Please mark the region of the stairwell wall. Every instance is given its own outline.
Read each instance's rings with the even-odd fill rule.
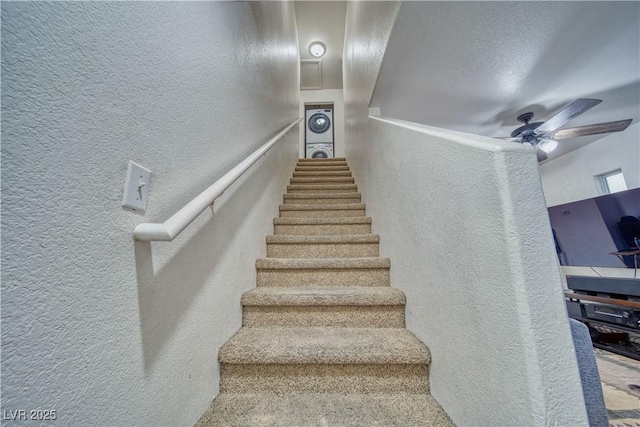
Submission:
[[[50,425],[193,425],[217,393],[219,378],[217,350],[241,326],[240,294],[255,286],[255,259],[265,255],[264,236],[270,232],[279,201],[298,154],[298,129],[294,128],[172,243],[134,243],[131,232],[140,222],[162,222],[299,115],[298,51],[293,4],[286,2],[34,2],[12,3],[2,2],[2,411],[56,409],[56,419]],[[144,214],[123,210],[120,205],[128,160],[133,160],[152,170],[148,207]]]
[[[588,425],[576,358],[563,299],[560,274],[533,150],[491,139],[402,121],[368,116],[369,103],[398,8],[390,3],[360,2],[347,8],[344,64],[347,156],[373,222],[374,232],[381,235],[381,255],[391,258],[391,285],[405,292],[407,327],[429,346],[433,357],[430,372],[431,392],[458,426],[497,425]]]

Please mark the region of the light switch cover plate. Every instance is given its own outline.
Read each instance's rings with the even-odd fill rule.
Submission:
[[[129,162],[122,203],[123,207],[135,210],[145,210],[147,201],[150,182],[151,172],[143,167],[129,160]]]

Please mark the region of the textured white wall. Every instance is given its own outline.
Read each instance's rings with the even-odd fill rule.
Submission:
[[[636,123],[623,132],[610,135],[579,149],[540,165],[540,172],[546,200],[548,206],[554,206],[600,196],[596,185],[595,176],[621,168],[627,185],[627,189],[640,188],[640,123]]]
[[[529,148],[482,137],[393,120],[367,118],[368,104],[398,7],[389,3],[359,2],[348,6],[344,61],[347,155],[362,193],[376,233],[382,234],[381,252],[392,259],[392,284],[407,294],[407,326],[430,347],[433,358],[431,369],[431,391],[458,426],[499,425],[588,425],[574,349],[562,296],[560,275],[533,151]]]
[[[264,255],[264,235],[268,233],[298,151],[298,132],[292,131],[216,202],[214,214],[207,210],[174,243],[134,244],[130,233],[138,223],[163,221],[291,121],[298,113],[298,53],[292,4],[278,2],[2,3],[2,410],[57,409],[57,425],[193,425],[218,391],[217,349],[241,325],[240,295],[255,285],[255,259]],[[143,216],[120,208],[127,163],[131,158],[153,171],[148,208]]]
[[[334,121],[334,157],[345,157],[345,114],[343,96],[343,89],[328,89],[324,90],[300,90],[300,109],[299,111],[300,117],[305,117],[304,103],[334,103],[333,117]],[[300,126],[299,134],[300,142],[299,140],[300,157],[304,158],[306,154],[305,145],[305,128],[306,124]]]
[[[352,141],[360,141],[367,137],[358,133],[367,129],[368,117],[368,110],[362,106],[369,104],[375,87],[386,46],[402,2],[381,2],[348,2],[345,29],[345,41],[343,57],[343,69],[345,116],[345,150],[348,160],[352,160],[350,153]],[[361,157],[352,159],[358,163],[365,159]]]
[[[407,294],[407,326],[429,346],[432,352],[431,383],[433,394],[458,425],[586,425],[585,411],[577,365],[561,292],[561,281],[540,184],[535,185],[537,179],[536,162],[531,150],[480,137],[457,135],[449,131],[410,125],[406,127],[376,121],[369,124],[369,139],[360,152],[369,171],[354,167],[355,176],[362,188],[368,212],[374,219],[375,232],[382,236],[381,252],[392,259],[392,284]]]

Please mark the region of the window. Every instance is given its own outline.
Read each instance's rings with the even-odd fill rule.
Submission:
[[[617,169],[608,173],[596,176],[596,182],[599,188],[601,194],[610,194],[619,192],[627,190],[627,186],[621,169]]]

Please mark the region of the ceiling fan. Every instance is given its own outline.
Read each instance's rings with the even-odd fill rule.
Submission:
[[[602,100],[581,98],[574,101],[545,122],[539,122],[529,123],[535,114],[529,111],[517,117],[518,121],[525,124],[512,132],[510,137],[499,137],[502,139],[530,145],[536,147],[539,162],[547,159],[547,155],[557,147],[559,140],[576,137],[622,131],[626,129],[632,121],[631,119],[601,123],[565,129],[560,129],[564,124],[602,102]]]

